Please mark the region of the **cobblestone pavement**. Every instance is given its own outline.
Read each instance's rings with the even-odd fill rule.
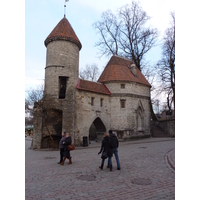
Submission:
[[[98,168],[101,162],[100,155],[98,157],[99,148],[78,149],[71,152],[73,164],[69,166],[67,163],[63,166],[56,164],[59,160],[59,151],[35,151],[29,149],[31,142],[30,140],[25,140],[25,192],[26,200],[33,199],[41,199],[51,200],[55,199],[92,200],[104,199],[115,200],[121,199],[132,200],[171,200],[175,199],[175,173],[167,167],[165,156],[169,151],[175,148],[175,140],[158,142],[134,144],[128,143],[119,147],[119,156],[122,168],[120,171],[116,170],[116,162],[113,156],[113,171],[111,172],[107,169],[105,164],[103,171]],[[81,180],[81,178],[85,178],[88,180]]]

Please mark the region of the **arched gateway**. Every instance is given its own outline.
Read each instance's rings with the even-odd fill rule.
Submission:
[[[90,140],[97,140],[98,136],[101,137],[102,137],[102,135],[106,132],[106,128],[104,124],[100,118],[98,116],[93,122],[90,127],[89,130],[89,136]]]

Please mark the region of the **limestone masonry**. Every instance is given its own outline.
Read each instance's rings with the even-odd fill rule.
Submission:
[[[150,88],[151,86],[139,70],[132,61],[115,55],[111,57],[109,61],[97,82],[93,82],[85,80],[79,79],[79,52],[82,46],[68,20],[64,17],[57,25],[50,34],[45,41],[45,45],[47,48],[46,60],[44,97],[41,101],[44,107],[46,112],[36,105],[34,107],[34,132],[32,148],[46,148],[54,146],[56,147],[61,137],[61,132],[65,130],[69,132],[75,145],[83,145],[83,137],[85,136],[89,139],[95,139],[110,129],[120,138],[135,136],[146,136],[150,135]]]

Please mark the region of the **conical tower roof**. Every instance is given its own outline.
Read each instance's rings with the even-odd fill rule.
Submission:
[[[60,20],[60,21],[49,35],[46,39],[44,43],[46,47],[51,41],[59,40],[63,40],[70,41],[76,44],[79,48],[79,51],[82,47],[82,45],[73,29],[68,20],[64,17],[64,18]]]

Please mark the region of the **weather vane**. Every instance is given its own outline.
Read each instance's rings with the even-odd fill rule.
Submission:
[[[64,17],[66,17],[66,2],[70,1],[69,0],[65,0],[64,9]]]

